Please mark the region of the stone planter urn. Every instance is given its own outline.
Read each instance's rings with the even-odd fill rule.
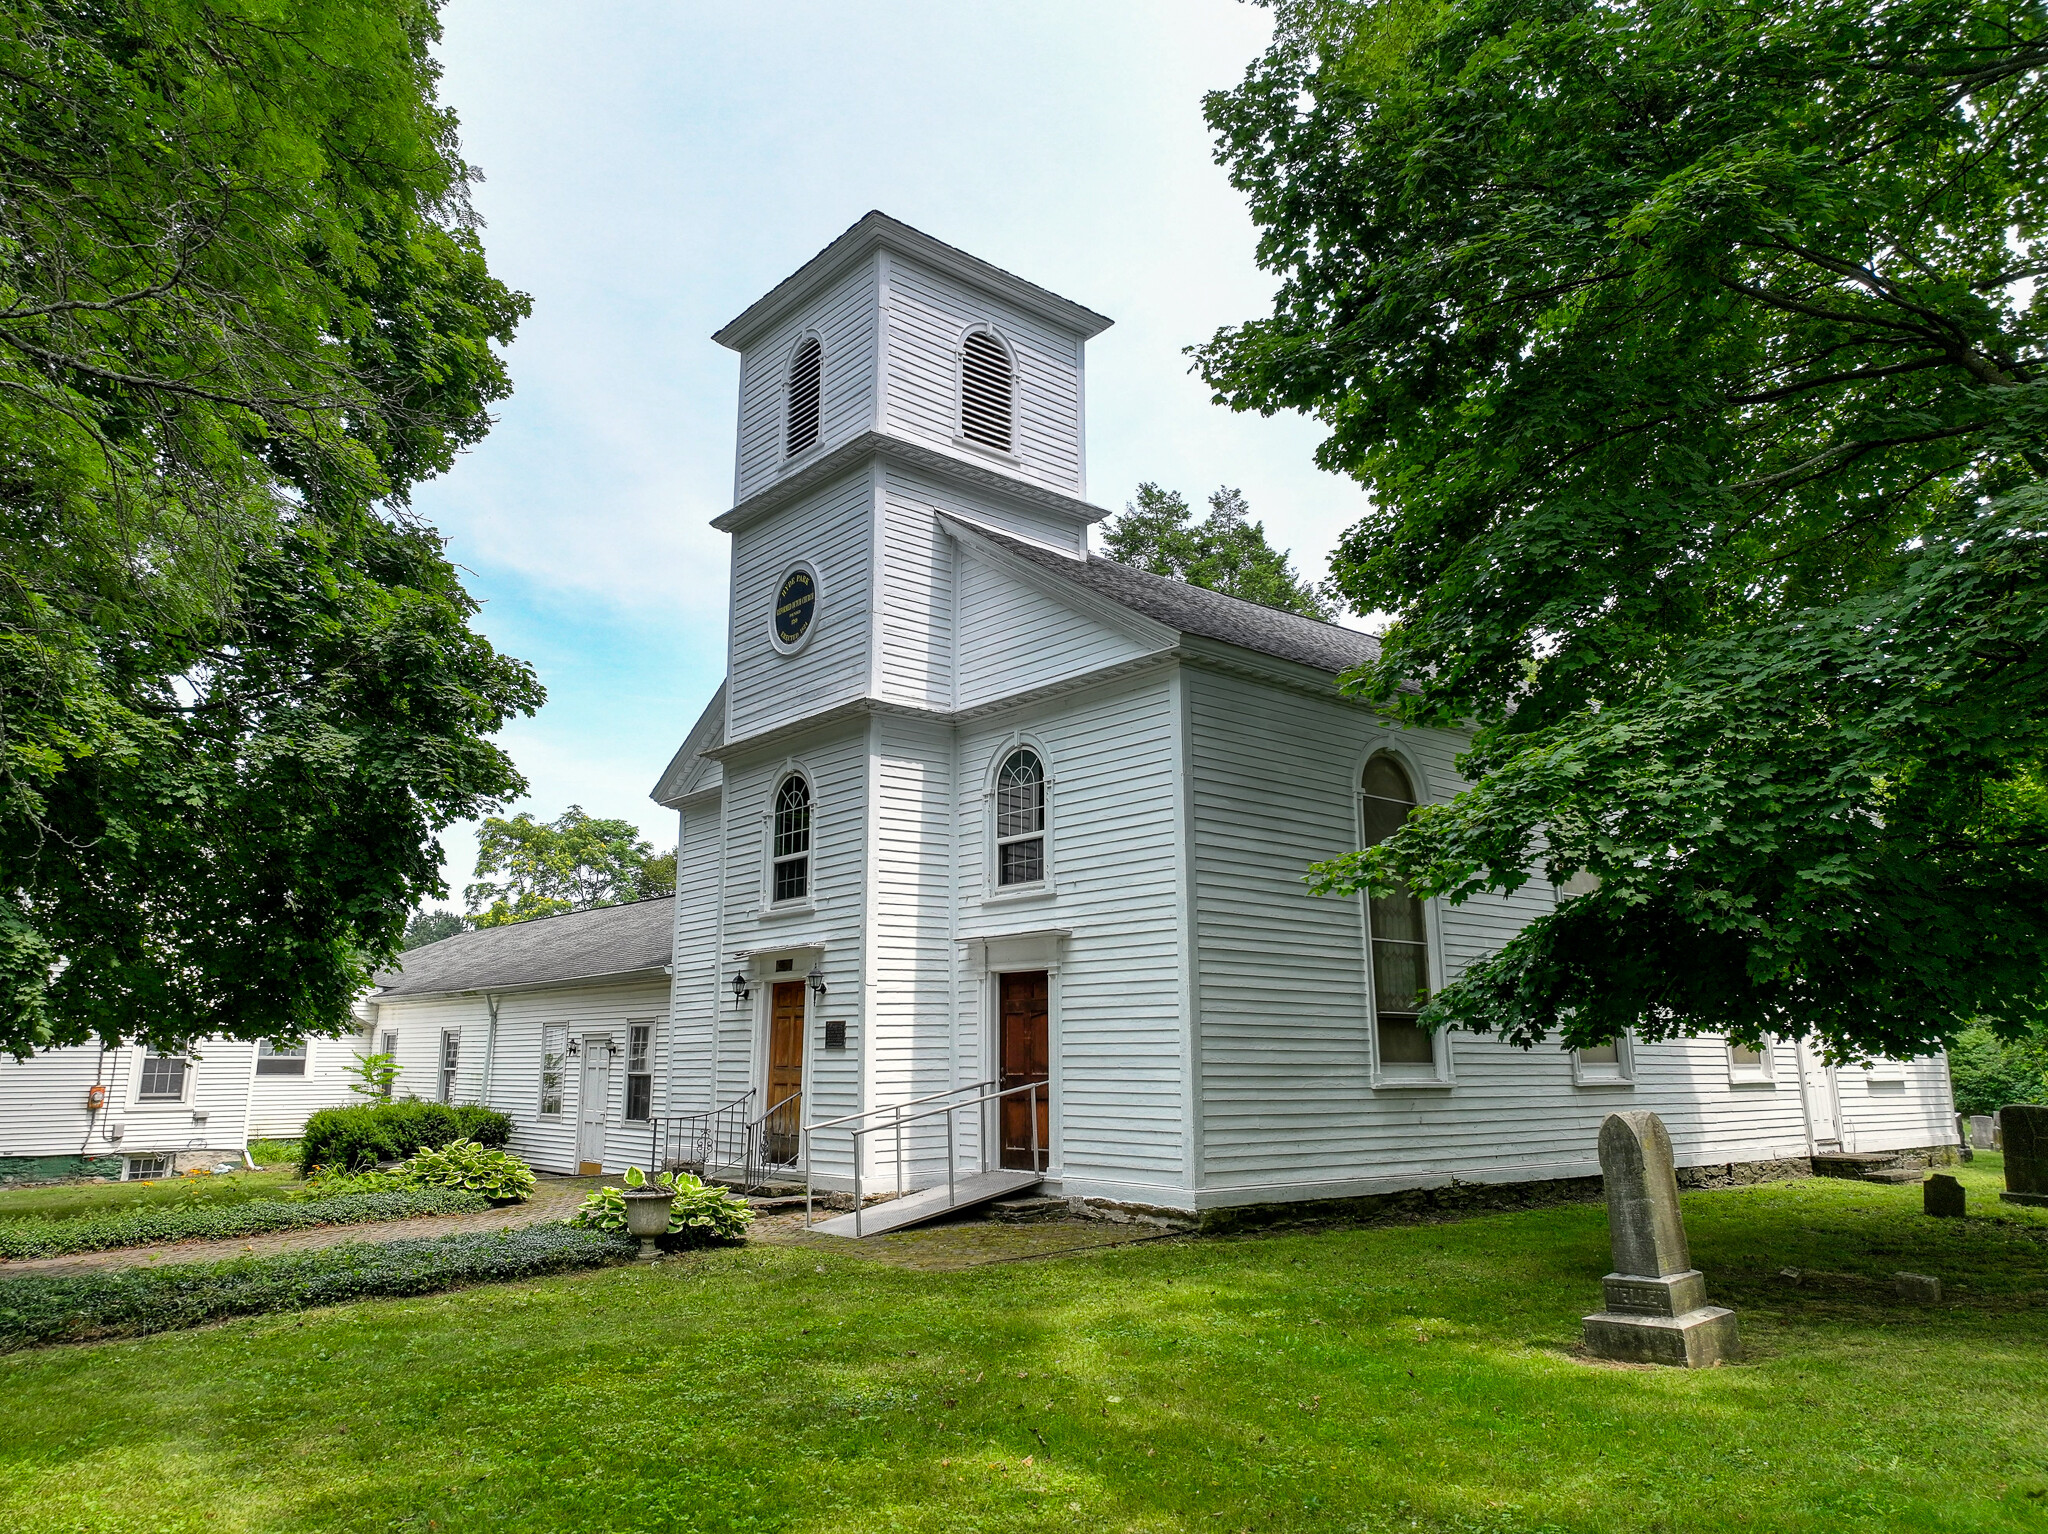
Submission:
[[[674,1193],[669,1189],[649,1187],[640,1189],[628,1189],[622,1195],[625,1206],[628,1232],[640,1241],[640,1258],[652,1262],[657,1256],[656,1238],[667,1232]]]

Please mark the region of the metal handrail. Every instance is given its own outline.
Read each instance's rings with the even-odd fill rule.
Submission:
[[[1021,1092],[1028,1093],[1031,1165],[1036,1172],[1041,1151],[1038,1130],[1037,1095],[1049,1085],[1044,1082],[1029,1082],[983,1094],[964,1102],[949,1104],[904,1118],[899,1109],[953,1095],[944,1091],[897,1106],[897,1116],[889,1123],[852,1129],[855,1239],[863,1236],[864,1186],[862,1137],[880,1130],[894,1130],[896,1139],[898,1197],[903,1195],[902,1125],[943,1116],[947,1127],[947,1183],[949,1203],[957,1200],[957,1152],[952,1115],[964,1109],[977,1108]],[[805,1230],[810,1229],[813,1221],[813,1187],[809,1136],[813,1128],[825,1128],[890,1111],[887,1106],[805,1127],[803,1150],[806,1181]],[[980,1136],[982,1169],[987,1170],[987,1135]],[[974,1086],[990,1086],[989,1081]]]
[[[724,1164],[744,1167],[749,1159],[747,1141],[749,1122],[743,1111],[757,1093],[751,1088],[724,1105],[688,1114],[664,1116],[650,1119],[649,1174],[666,1170],[663,1144],[681,1142],[693,1148],[701,1141],[706,1149],[701,1163],[708,1173],[723,1151],[729,1152],[734,1148],[722,1142],[738,1140],[737,1161],[728,1156]]]
[[[805,1126],[807,1130],[830,1128],[861,1118],[888,1113],[899,1113],[904,1108],[911,1107],[965,1091],[975,1090],[995,1085],[994,1079],[964,1084],[901,1103],[868,1109]]]

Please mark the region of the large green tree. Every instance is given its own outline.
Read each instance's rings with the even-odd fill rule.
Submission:
[[[479,831],[476,879],[465,891],[471,926],[492,927],[567,912],[674,894],[675,852],[658,855],[629,820],[590,817],[580,806],[572,805],[553,822],[537,822],[530,813],[484,819]]]
[[[1660,0],[1280,0],[1274,43],[1237,88],[1207,101],[1221,156],[1261,227],[1260,260],[1282,279],[1271,315],[1217,334],[1199,361],[1220,399],[1239,409],[1311,411],[1330,428],[1318,459],[1370,488],[1375,510],[1342,540],[1332,577],[1354,606],[1396,614],[1379,661],[1351,684],[1388,714],[1415,723],[1476,725],[1471,793],[1420,813],[1388,844],[1319,869],[1323,889],[1410,887],[1455,899],[1539,877],[1595,883],[1435,998],[1426,1019],[1533,1041],[1714,1031],[1814,1036],[1837,1055],[1927,1050],[1973,1018],[2024,1033],[2048,1001],[2048,383],[2038,282],[2048,271],[2048,11],[2036,0],[1784,0],[1708,4]]]
[[[0,1047],[18,1053],[85,1040],[289,1035],[344,1025],[352,995],[396,952],[409,909],[443,888],[433,832],[524,787],[489,734],[543,697],[528,667],[500,656],[468,626],[475,609],[433,533],[407,511],[408,491],[483,436],[509,382],[498,354],[528,304],[489,274],[474,226],[453,116],[436,101],[436,6],[425,0],[0,0]]]
[[[1222,486],[1209,496],[1209,513],[1197,523],[1185,496],[1145,481],[1124,511],[1103,526],[1104,553],[1118,562],[1245,600],[1327,621],[1334,615],[1334,605],[1312,584],[1299,578],[1284,551],[1269,546],[1261,523],[1250,520],[1249,505],[1239,489]]]

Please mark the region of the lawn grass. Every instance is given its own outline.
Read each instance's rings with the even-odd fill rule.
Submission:
[[[296,1167],[301,1143],[298,1139],[281,1140],[269,1139],[254,1139],[247,1144],[250,1158],[257,1166],[267,1169],[273,1168]]]
[[[796,1531],[1281,1530],[1598,1531],[2048,1531],[2048,1217],[1996,1205],[1997,1165],[1988,1156],[1963,1171],[1977,1214],[1965,1222],[1924,1219],[1916,1189],[1817,1180],[1686,1195],[1687,1222],[1714,1299],[1738,1306],[1750,1363],[1698,1372],[1592,1366],[1571,1356],[1580,1314],[1596,1307],[1608,1243],[1603,1209],[1581,1204],[1433,1224],[1169,1241],[953,1272],[916,1272],[824,1245],[767,1245],[418,1299],[370,1302],[131,1342],[51,1349],[0,1360],[0,1526],[12,1531],[581,1530]],[[1894,1302],[1888,1280],[1899,1269],[1941,1275],[1952,1290],[1940,1309]]]
[[[187,1201],[230,1203],[273,1197],[299,1181],[294,1167],[285,1166],[273,1171],[177,1176],[147,1181],[45,1185],[0,1191],[0,1220],[23,1218],[57,1219]]]

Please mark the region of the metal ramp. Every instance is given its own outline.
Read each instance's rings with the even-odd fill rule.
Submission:
[[[942,1184],[900,1197],[867,1209],[834,1217],[811,1225],[813,1232],[858,1239],[901,1229],[1037,1187],[1044,1180],[1042,1174],[1020,1169],[970,1173],[950,1185]]]
[[[1033,1081],[997,1091],[986,1080],[896,1104],[804,1126],[802,1156],[806,1179],[805,1230],[857,1239],[901,1229],[1034,1188],[1046,1179],[1038,1123],[1047,1084]],[[813,1219],[812,1136],[820,1131],[843,1131],[851,1140],[854,1210],[821,1222]],[[944,1121],[946,1180],[913,1192],[906,1188],[905,1128],[935,1119]],[[1022,1106],[1029,1140],[1011,1147],[1036,1170],[988,1167],[990,1141],[985,1120],[1006,1106]],[[865,1167],[868,1137],[877,1133],[893,1139],[896,1199],[867,1208]],[[956,1114],[972,1114],[972,1171],[961,1168]]]

